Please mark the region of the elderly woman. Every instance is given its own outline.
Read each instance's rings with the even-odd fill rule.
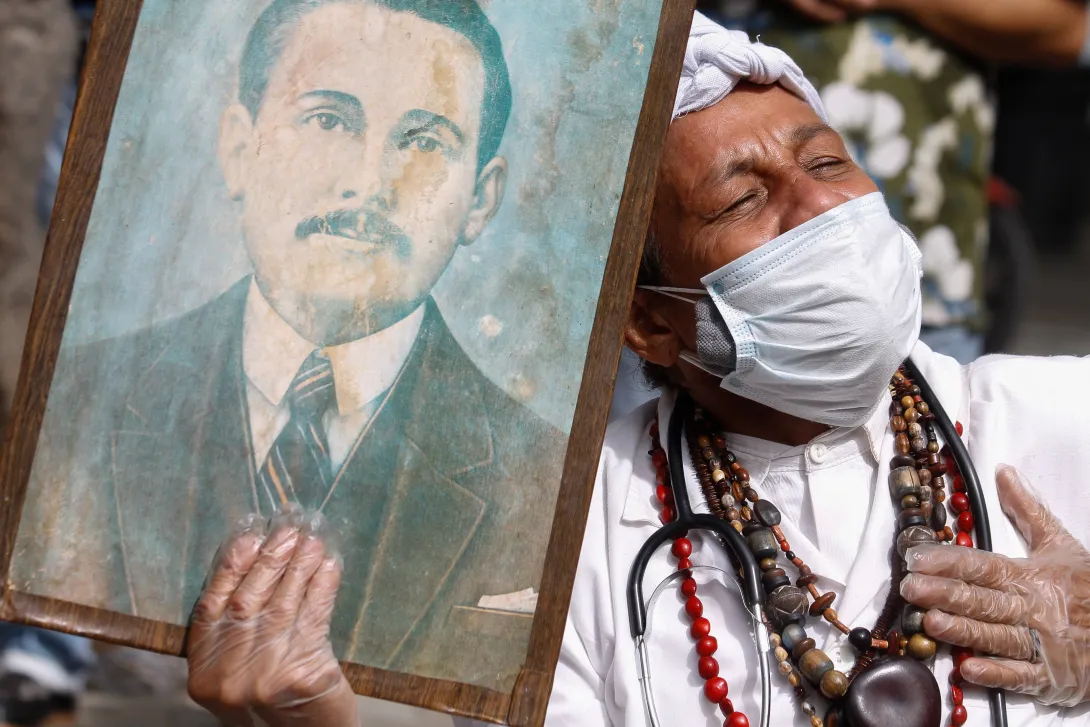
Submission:
[[[1090,372],[1087,360],[996,357],[965,367],[920,345],[920,260],[914,241],[893,220],[875,184],[857,166],[826,121],[818,95],[789,57],[696,16],[662,162],[647,248],[625,335],[628,347],[643,359],[648,375],[668,393],[612,426],[606,436],[547,721],[548,725],[645,725],[654,702],[660,724],[745,726],[760,713],[760,673],[751,633],[763,629],[772,643],[771,725],[995,725],[985,686],[1007,689],[1010,725],[1087,724],[1087,711],[1071,709],[1089,696],[1090,557],[1080,541],[1090,530],[1090,506],[1071,476],[1090,470],[1090,412],[1081,395]],[[252,528],[229,542],[193,617],[189,651],[191,694],[228,723],[349,727],[366,722],[335,660],[326,635],[341,568],[301,521],[291,520],[265,531]],[[738,593],[735,565],[723,542],[703,531],[681,534],[647,566],[646,590],[681,571],[655,607],[647,640],[653,701],[643,693],[626,604],[627,580],[638,551],[647,538],[686,509],[674,492],[686,492],[695,512],[715,514],[739,532],[758,568],[766,602],[764,623],[754,624]],[[991,510],[992,555],[973,548],[980,493]],[[962,441],[985,482],[977,488]],[[1033,495],[1017,472],[1001,463],[1014,464],[1039,490]]]

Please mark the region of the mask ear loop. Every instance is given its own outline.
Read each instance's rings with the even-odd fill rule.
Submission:
[[[679,354],[680,359],[718,379],[722,379],[730,373],[729,371],[716,370],[706,364],[699,358],[699,354],[695,354],[687,350],[682,350]]]
[[[696,571],[707,571],[717,573],[724,576],[723,581],[730,584],[744,603],[745,599],[740,587],[734,576],[726,570],[714,566],[704,565],[694,565],[687,570],[674,572],[661,581],[648,600],[646,610],[647,614],[644,635],[637,641],[636,650],[637,677],[640,683],[646,713],[651,727],[661,727],[654,698],[654,692],[652,684],[651,661],[647,643],[652,631],[655,604],[666,587]],[[753,624],[750,631],[750,635],[756,650],[760,667],[762,692],[760,727],[768,727],[770,720],[771,688],[770,669],[768,655],[771,650],[771,643],[759,615],[760,605],[754,605],[754,611],[747,611]]]
[[[697,289],[677,287],[661,286],[638,286],[639,289],[656,292],[668,297],[695,305],[697,301],[680,294],[693,295],[703,297],[708,295],[707,291],[703,289]]]

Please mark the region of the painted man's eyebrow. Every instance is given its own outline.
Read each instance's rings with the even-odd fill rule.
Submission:
[[[362,105],[357,97],[351,94],[331,89],[317,89],[300,94],[299,100],[309,100],[314,99],[323,100],[343,107],[362,116]]]
[[[415,109],[406,113],[403,117],[402,125],[412,127],[416,130],[424,130],[442,128],[447,130],[454,135],[459,145],[464,144],[465,136],[458,125],[443,115],[422,109]]]

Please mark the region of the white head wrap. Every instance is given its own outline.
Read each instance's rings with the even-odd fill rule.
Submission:
[[[782,50],[759,43],[752,43],[746,33],[726,29],[696,11],[688,40],[672,118],[713,106],[725,97],[743,80],[759,84],[777,83],[807,102],[824,122],[828,120],[818,92],[806,78],[799,66]]]

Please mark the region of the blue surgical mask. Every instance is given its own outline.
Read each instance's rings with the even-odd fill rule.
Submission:
[[[704,289],[641,286],[696,305],[697,352],[684,352],[681,358],[721,379],[721,387],[794,416],[830,425],[857,426],[866,421],[880,404],[890,378],[918,340],[921,322],[920,253],[913,237],[892,218],[881,194],[873,193],[845,203],[785,233],[701,279]]]

